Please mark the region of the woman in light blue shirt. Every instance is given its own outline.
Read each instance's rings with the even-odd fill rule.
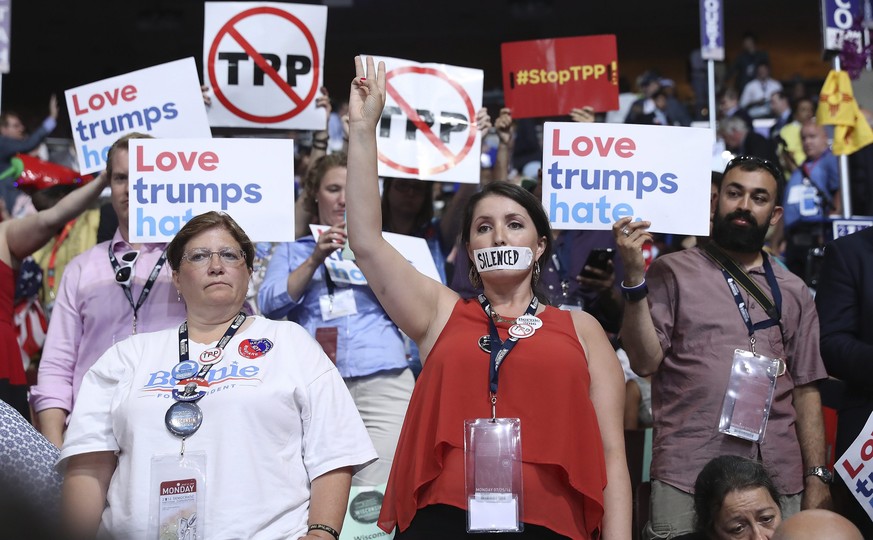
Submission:
[[[258,294],[260,308],[265,316],[274,319],[288,318],[310,331],[337,366],[353,397],[379,455],[379,460],[356,475],[353,482],[359,485],[378,485],[387,481],[397,441],[414,383],[400,332],[384,311],[359,270],[348,261],[348,254],[342,252],[346,242],[345,210],[346,154],[336,153],[321,158],[311,169],[304,182],[304,202],[312,215],[317,217],[322,230],[318,237],[306,236],[295,242],[277,245]]]

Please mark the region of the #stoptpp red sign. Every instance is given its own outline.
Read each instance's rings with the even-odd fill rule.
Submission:
[[[600,112],[618,109],[618,69],[616,39],[614,35],[600,35],[503,43],[501,48],[505,102],[512,110],[513,118],[523,118],[568,115],[571,109],[589,106]]]

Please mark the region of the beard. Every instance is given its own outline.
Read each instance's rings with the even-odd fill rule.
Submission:
[[[717,208],[713,223],[712,240],[719,246],[725,249],[742,253],[756,253],[763,248],[765,238],[769,228],[770,217],[761,225],[756,222],[751,212],[744,210],[736,210],[721,218]],[[747,220],[747,226],[735,225],[732,220],[739,218]]]

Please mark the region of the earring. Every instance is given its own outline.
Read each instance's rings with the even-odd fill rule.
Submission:
[[[468,275],[469,280],[473,287],[477,289],[481,287],[481,277],[475,267],[471,265]]]
[[[532,282],[534,286],[538,283],[540,276],[540,266],[538,261],[535,261],[534,266],[532,280]]]
[[[181,293],[178,289],[177,291],[177,302],[181,302],[182,300]]]

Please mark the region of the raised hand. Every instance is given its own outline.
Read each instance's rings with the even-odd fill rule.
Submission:
[[[327,87],[323,86],[320,89],[320,95],[315,99],[316,108],[321,108],[325,109],[326,119],[329,121],[332,109],[328,92]]]
[[[49,113],[52,118],[57,119],[59,112],[58,100],[56,95],[52,94],[50,98],[49,107]]]
[[[491,129],[492,125],[491,119],[488,113],[487,108],[483,107],[477,111],[476,116],[475,123],[478,131],[484,135]]]
[[[507,144],[511,141],[513,132],[513,121],[510,108],[505,107],[500,110],[499,115],[495,122],[495,127],[501,143]]]
[[[363,66],[363,62],[361,56],[355,56],[356,78],[352,81],[349,102],[349,110],[350,126],[361,125],[374,130],[380,118],[385,102],[385,66],[383,62],[379,62],[377,71],[372,57],[366,57],[367,66],[366,75]]]

